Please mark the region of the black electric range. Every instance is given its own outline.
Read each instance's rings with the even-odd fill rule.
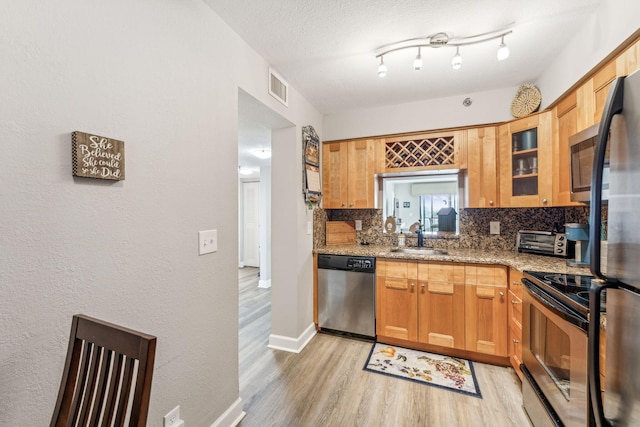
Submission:
[[[589,315],[589,290],[593,276],[530,271],[524,271],[524,277],[532,282],[545,293],[569,308],[579,313],[588,319]],[[603,292],[603,298],[601,302],[601,312],[605,312],[605,300],[606,296]]]

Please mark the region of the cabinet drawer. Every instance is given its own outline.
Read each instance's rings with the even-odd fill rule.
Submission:
[[[434,282],[442,282],[464,284],[465,270],[464,264],[458,263],[421,262],[418,262],[418,276],[421,281]]]
[[[509,274],[509,288],[518,298],[522,299],[522,294],[523,290],[522,287],[522,283],[523,273],[520,272],[514,269],[510,269]]]
[[[482,286],[507,287],[507,268],[503,266],[465,265],[465,283],[469,285],[480,285]]]
[[[509,321],[510,325],[514,325],[520,329],[522,329],[522,300],[510,290],[508,292],[509,299],[508,297],[509,306],[508,311]]]
[[[520,365],[522,362],[522,330],[512,325],[509,329],[509,346],[508,355],[512,366],[522,381],[523,377],[520,369]]]
[[[410,279],[417,280],[417,274],[416,261],[394,260],[382,259],[377,261],[376,272],[378,276]]]

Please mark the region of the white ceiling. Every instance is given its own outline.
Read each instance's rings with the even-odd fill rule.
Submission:
[[[506,87],[515,87],[524,82],[534,82],[549,61],[555,57],[576,28],[586,20],[600,0],[402,0],[397,2],[376,0],[203,0],[276,70],[309,101],[324,114],[374,106],[389,105]],[[384,58],[389,70],[386,78],[379,78],[376,73],[379,60],[374,56],[376,48],[393,42],[445,32],[452,37],[464,37],[512,26],[513,33],[504,38],[512,54],[506,61],[497,61],[496,54],[499,40],[461,48],[463,63],[461,70],[452,70],[450,65],[455,48],[423,49],[422,54],[425,65],[421,71],[412,70],[412,61],[417,52],[412,50],[391,53]]]
[[[298,91],[323,114],[333,114],[355,109],[403,103],[515,86],[525,82],[535,82],[549,62],[555,58],[574,32],[593,12],[600,0],[403,0],[395,2],[374,0],[202,0],[210,7]],[[496,54],[499,40],[460,48],[463,61],[461,70],[451,70],[451,59],[456,51],[452,48],[422,48],[423,70],[413,71],[412,63],[417,51],[409,50],[390,53],[384,57],[389,72],[384,79],[377,76],[378,59],[374,53],[380,46],[412,38],[429,36],[439,32],[447,32],[451,38],[465,37],[507,28],[512,28],[513,32],[504,38],[512,53],[506,61],[497,61]],[[275,118],[259,118],[264,111],[247,96],[240,101],[260,123],[255,123],[249,116],[241,117],[240,130],[240,150],[252,138],[257,141],[259,130]]]

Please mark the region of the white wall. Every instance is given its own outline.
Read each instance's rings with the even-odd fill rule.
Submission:
[[[349,112],[324,116],[323,126],[324,140],[332,140],[418,131],[437,129],[505,121],[512,119],[510,112],[510,105],[518,87],[481,92],[459,96],[455,96],[390,106],[356,110]],[[470,97],[473,104],[469,107],[463,106],[462,102],[466,97]]]
[[[61,0],[51,3],[28,0],[3,4],[0,31],[0,94],[0,148],[0,293],[0,425],[47,425],[56,399],[72,314],[84,313],[156,335],[158,343],[148,425],[161,425],[162,416],[179,403],[187,426],[209,426],[238,401],[238,340],[237,273],[238,257],[237,102],[239,86],[299,126],[311,124],[320,132],[321,117],[292,87],[289,110],[267,95],[267,64],[199,0],[160,2],[147,0],[96,2]],[[71,177],[70,133],[76,129],[125,140],[126,180],[119,183]],[[294,280],[285,284],[306,303],[293,313],[291,336],[298,337],[311,317],[308,301],[311,290],[311,238],[303,235],[306,218],[301,193],[281,201],[281,209],[293,212],[286,228],[300,238],[294,246],[275,245],[296,273]],[[215,254],[197,256],[197,231],[216,227],[220,246]],[[300,132],[294,132],[282,143],[292,149],[301,144]],[[287,163],[287,176],[301,178],[299,162]]]
[[[568,89],[601,61],[624,41],[640,28],[640,3],[636,0],[603,0],[590,19],[584,22],[581,31],[570,37],[563,37],[560,41],[565,44],[565,48],[557,58],[549,64],[542,76],[535,83],[543,95],[541,108],[545,108],[557,99]]]

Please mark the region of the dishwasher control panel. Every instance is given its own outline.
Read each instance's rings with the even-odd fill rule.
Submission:
[[[318,269],[328,269],[375,273],[375,257],[359,256],[333,255],[327,254],[318,254]]]
[[[347,261],[347,268],[360,269],[367,269],[374,268],[375,266],[375,259],[365,258],[349,258]]]

